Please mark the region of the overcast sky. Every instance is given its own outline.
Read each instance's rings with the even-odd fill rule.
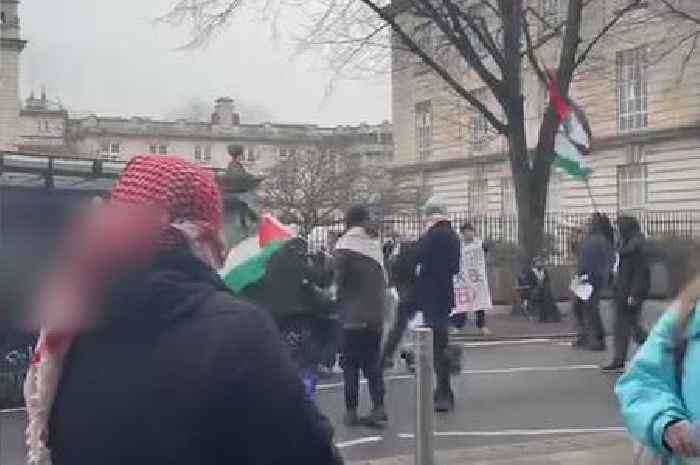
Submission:
[[[328,124],[375,123],[390,118],[390,84],[388,78],[377,82],[338,82],[328,97],[326,92],[331,76],[314,57],[291,60],[292,45],[283,32],[294,27],[294,23],[281,23],[282,37],[275,40],[268,26],[243,14],[230,28],[205,49],[184,52],[173,50],[187,40],[187,32],[163,25],[153,26],[149,20],[166,11],[174,0],[22,0],[21,8],[23,35],[30,42],[22,55],[21,94],[25,98],[33,87],[37,91],[45,84],[50,98],[59,98],[65,107],[74,112],[108,115],[170,117],[193,102],[212,102],[217,96],[228,95],[240,102],[243,121],[267,118],[281,122]]]

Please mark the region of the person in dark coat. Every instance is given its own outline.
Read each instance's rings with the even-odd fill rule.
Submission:
[[[415,317],[417,309],[415,290],[417,259],[417,241],[400,241],[398,247],[398,253],[389,259],[390,269],[390,286],[396,288],[398,296],[398,306],[394,323],[385,341],[382,353],[382,359],[383,367],[392,366],[395,353],[411,319]],[[412,365],[411,360],[407,360],[407,365]]]
[[[223,262],[225,249],[221,240],[223,221],[221,196],[210,173],[177,157],[136,156],[125,169],[108,205],[88,214],[72,234],[58,267],[39,296],[39,316],[42,322],[41,334],[25,387],[29,424],[27,429],[28,463],[38,464],[50,459],[54,465],[258,464],[273,465],[282,463],[327,464],[338,463],[330,425],[308,398],[274,322],[265,313],[251,304],[233,297],[215,271]]]
[[[628,216],[621,216],[618,220],[618,227],[620,238],[618,250],[619,261],[615,280],[614,293],[616,312],[614,330],[614,356],[612,362],[601,369],[606,372],[620,372],[624,371],[630,339],[634,337],[636,343],[641,345],[646,341],[647,332],[640,324],[640,317],[644,301],[647,299],[651,282],[649,262],[645,248],[645,240],[638,222],[635,218]]]
[[[345,423],[349,426],[367,425],[374,427],[383,427],[388,418],[384,408],[384,381],[380,357],[386,289],[386,281],[383,265],[382,248],[377,234],[369,228],[370,215],[368,209],[360,204],[350,208],[346,216],[346,232],[337,242],[335,250],[335,266],[338,310],[342,327],[341,365],[344,375],[346,412]],[[368,380],[372,409],[368,417],[360,418],[357,413],[359,392],[359,373],[361,369]]]
[[[440,412],[450,411],[454,406],[454,394],[450,385],[450,360],[448,350],[448,337],[450,311],[455,307],[454,277],[460,270],[460,259],[461,249],[460,240],[447,216],[444,206],[436,204],[430,204],[426,206],[427,226],[426,231],[419,240],[416,247],[417,276],[415,289],[417,308],[423,312],[425,324],[433,329],[434,353],[434,361],[436,374],[435,409]]]
[[[593,291],[589,299],[585,300],[575,297],[576,301],[575,305],[578,325],[578,337],[575,343],[575,347],[586,347],[592,350],[599,351],[605,350],[604,329],[600,313],[600,294],[603,288],[609,283],[614,261],[614,250],[610,242],[610,233],[603,216],[597,213],[591,219],[588,233],[578,247],[577,266],[577,276],[584,281],[592,286]]]
[[[551,286],[551,279],[542,257],[535,257],[533,260],[533,265],[525,274],[524,284],[526,288],[525,296],[528,302],[528,312],[532,315],[537,315],[540,322],[558,322],[562,319],[559,310],[553,297]]]

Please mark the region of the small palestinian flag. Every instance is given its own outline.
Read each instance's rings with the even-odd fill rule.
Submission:
[[[228,255],[224,269],[221,274],[227,286],[236,293],[239,293],[247,287],[265,277],[268,262],[272,256],[282,248],[284,243],[294,236],[294,232],[271,215],[266,214],[261,217],[257,236],[246,239],[233,248]]]
[[[583,178],[589,177],[591,171],[585,158],[590,152],[592,133],[589,123],[583,111],[575,104],[561,95],[555,75],[550,73],[549,89],[550,103],[558,115],[560,124],[559,129],[555,137],[554,149],[555,155],[555,164],[572,176]]]

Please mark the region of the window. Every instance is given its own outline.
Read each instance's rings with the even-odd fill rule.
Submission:
[[[283,160],[296,156],[296,149],[294,148],[286,148],[284,147],[279,149],[279,158]]]
[[[517,208],[516,195],[515,191],[514,184],[512,177],[505,177],[501,179],[501,211],[503,215],[515,215],[517,212]]]
[[[202,162],[206,162],[211,161],[211,147],[208,145],[204,146],[200,145],[196,145],[194,151],[194,157],[195,161]]]
[[[256,158],[255,155],[255,151],[254,147],[248,147],[247,149],[247,153],[246,160],[251,163],[255,162]]]
[[[102,142],[100,145],[100,152],[104,153],[108,153],[110,148],[110,144],[107,142]]]
[[[156,154],[157,152],[157,145],[155,144],[150,144],[149,147],[149,153],[152,154]]]
[[[648,124],[647,79],[647,51],[646,47],[632,49],[618,52],[616,56],[618,105],[618,130],[623,131],[645,128]]]
[[[475,175],[468,185],[468,197],[469,215],[485,215],[488,211],[488,180],[486,176],[486,167],[483,165],[479,165],[475,170]]]
[[[542,0],[542,14],[544,19],[553,27],[557,27],[562,18],[561,17],[562,12],[561,9],[561,5],[559,0]]]
[[[546,208],[547,212],[561,212],[563,208],[562,203],[562,197],[561,176],[556,168],[552,168],[550,175],[550,179],[547,193]]]
[[[488,140],[489,134],[489,124],[486,118],[486,116],[475,108],[472,108],[469,123],[471,144],[474,148],[482,145]],[[476,90],[472,91],[472,95],[478,100],[483,103],[487,101],[487,89],[484,87]]]
[[[474,30],[467,26],[465,29],[468,39],[476,54],[483,58],[488,54],[487,48]],[[485,6],[481,4],[469,6],[467,14],[474,19],[477,25],[483,25],[487,24],[485,17]],[[485,35],[491,34],[488,30]],[[479,29],[483,31],[480,27]]]
[[[111,143],[110,146],[110,152],[113,154],[119,154],[120,152],[120,144],[118,143]]]
[[[627,155],[627,163],[623,165],[618,166],[617,172],[618,176],[618,201],[620,209],[639,209],[645,206],[647,199],[647,166],[644,161],[644,147],[641,145],[631,145]]]
[[[424,160],[430,157],[432,147],[432,106],[430,101],[416,103],[415,109],[416,143],[419,160]]]
[[[164,155],[168,153],[168,146],[165,144],[161,144],[158,148],[158,153]]]

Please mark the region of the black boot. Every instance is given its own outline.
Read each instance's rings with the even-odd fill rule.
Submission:
[[[434,403],[435,411],[441,413],[451,412],[454,408],[454,394],[450,387],[439,389],[435,391],[434,398]]]
[[[360,423],[364,426],[381,429],[385,427],[385,424],[388,420],[388,415],[387,415],[383,405],[375,405],[372,409],[369,415],[360,419]]]
[[[350,427],[360,426],[361,423],[356,410],[348,410],[345,416],[343,421],[345,425],[345,426]]]

